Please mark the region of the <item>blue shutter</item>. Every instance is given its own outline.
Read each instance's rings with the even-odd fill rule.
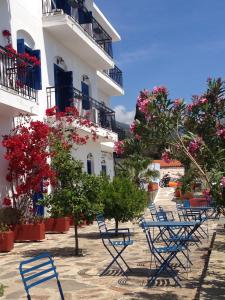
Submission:
[[[25,46],[24,39],[17,39],[17,52],[20,53],[25,53]]]
[[[43,217],[44,215],[44,206],[40,205],[37,204],[38,200],[43,199],[43,194],[40,192],[35,192],[33,196],[33,206],[36,213],[36,215],[41,216]]]
[[[34,79],[33,84],[33,88],[36,90],[41,90],[42,88],[42,78],[41,69],[41,65],[40,65],[33,67],[33,81]],[[33,57],[34,56],[41,61],[41,54],[40,50],[33,50],[32,53]]]
[[[65,108],[71,106],[71,102],[73,98],[73,72],[71,71],[67,72],[64,72],[63,77],[63,109],[64,112]]]
[[[86,110],[89,110],[90,108],[89,90],[89,86],[85,83],[83,82],[81,83],[82,91],[82,108]]]
[[[92,23],[92,12],[88,11],[84,11],[84,9],[82,8],[78,8],[79,24],[85,24]]]

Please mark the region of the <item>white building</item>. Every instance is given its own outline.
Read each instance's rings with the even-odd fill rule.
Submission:
[[[114,173],[113,148],[113,141],[117,140],[117,131],[114,112],[110,107],[110,96],[123,96],[122,73],[115,65],[113,57],[112,43],[120,40],[120,36],[92,0],[0,0],[0,7],[0,136],[8,133],[13,127],[15,117],[22,113],[27,113],[33,116],[44,117],[46,108],[57,105],[62,112],[66,106],[74,105],[73,100],[79,95],[82,100],[78,108],[81,114],[89,111],[92,120],[100,126],[101,136],[98,142],[91,142],[74,152],[74,156],[83,161],[85,170],[97,174],[103,171],[112,177]],[[22,79],[24,84],[20,84],[22,74],[18,74],[18,68],[15,64],[15,59],[10,58],[5,47],[9,42],[9,38],[3,35],[3,30],[11,33],[11,42],[13,47],[19,53],[27,53],[41,58],[41,65],[28,75],[33,80]],[[5,180],[7,169],[7,163],[3,157],[4,149],[0,145],[0,200],[7,192],[7,184]],[[104,138],[108,129],[110,132],[109,139]]]

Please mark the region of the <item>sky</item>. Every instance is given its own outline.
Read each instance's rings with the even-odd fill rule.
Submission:
[[[191,96],[202,93],[206,88],[206,81],[208,77],[220,77],[225,78],[225,0],[109,0],[95,0],[96,3],[121,36],[122,40],[113,44],[114,48],[114,58],[118,67],[123,70],[125,94],[125,97],[113,97],[111,103],[116,112],[117,119],[126,123],[130,123],[133,119],[137,95],[144,88],[151,89],[157,85],[165,85],[169,90],[171,98],[184,98],[186,102],[191,101]]]

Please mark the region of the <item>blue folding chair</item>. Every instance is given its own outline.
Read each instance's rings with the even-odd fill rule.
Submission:
[[[59,291],[61,298],[61,300],[64,300],[64,297],[61,285],[58,277],[58,273],[56,271],[56,267],[54,266],[54,262],[50,255],[48,253],[44,253],[32,258],[24,261],[20,263],[19,270],[21,275],[25,290],[27,294],[27,300],[31,300],[30,289],[36,286],[54,278],[56,278]]]
[[[156,246],[155,242],[150,230],[148,229],[144,226],[144,222],[141,223],[144,232],[146,236],[147,242],[149,247],[150,253],[154,256],[155,262],[158,262],[160,266],[148,280],[148,285],[153,285],[161,273],[166,272],[169,276],[173,278],[173,279],[177,285],[181,286],[179,282],[181,279],[178,275],[176,271],[174,269],[171,264],[173,259],[177,258],[177,254],[182,250],[184,250],[183,247],[175,246],[177,245],[169,246]]]
[[[104,246],[111,256],[112,260],[106,268],[101,272],[100,276],[102,276],[106,274],[106,273],[113,264],[116,263],[124,276],[125,272],[121,265],[118,261],[119,257],[121,259],[129,271],[132,272],[130,268],[122,256],[122,254],[127,247],[133,244],[133,240],[130,239],[131,235],[129,229],[129,228],[108,229],[106,225],[104,216],[102,215],[97,215],[96,218],[99,227],[100,235],[101,238]],[[111,246],[114,250],[114,252],[110,250]],[[122,246],[122,249],[118,249],[121,248]]]

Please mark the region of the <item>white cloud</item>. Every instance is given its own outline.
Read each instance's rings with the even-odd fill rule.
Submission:
[[[131,111],[126,111],[126,110],[125,106],[121,105],[119,105],[115,107],[114,110],[116,114],[116,120],[120,122],[125,123],[130,125],[133,122],[135,114],[135,110]]]

